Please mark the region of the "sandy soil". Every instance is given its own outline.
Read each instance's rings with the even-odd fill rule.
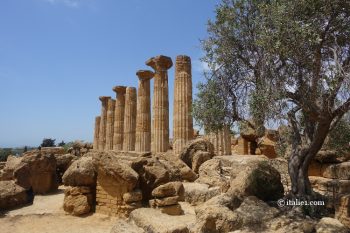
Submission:
[[[57,193],[49,195],[39,195],[35,196],[33,205],[28,206],[9,211],[0,217],[0,233],[64,233],[68,232],[73,233],[109,233],[116,220],[117,219],[103,215],[95,214],[82,217],[77,217],[66,215],[62,208],[64,195],[63,191],[64,187],[60,187]]]

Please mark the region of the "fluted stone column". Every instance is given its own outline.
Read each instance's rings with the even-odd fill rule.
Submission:
[[[159,55],[161,56],[154,57],[150,59],[146,62],[146,65],[151,66],[155,70],[154,83],[153,104],[152,108],[153,112],[152,119],[152,128],[151,132],[152,136],[151,148],[152,152],[166,152],[169,148],[169,111],[168,88],[168,74],[167,70],[172,67],[172,62],[171,58],[165,56]]]
[[[108,100],[112,97],[106,96],[101,96],[99,98],[102,104],[101,113],[100,127],[99,134],[99,144],[98,149],[103,151],[105,149],[106,139],[106,134],[107,118],[107,114]]]
[[[191,112],[192,104],[192,86],[191,63],[191,59],[187,56],[181,55],[176,57],[175,73],[174,96],[173,126],[173,149],[175,154],[180,153],[183,148],[189,140],[193,139],[193,120]]]
[[[150,80],[153,78],[154,74],[152,71],[146,70],[141,70],[136,73],[139,79],[138,91],[137,96],[137,105],[136,128],[136,138],[135,151],[140,152],[145,152],[151,151],[151,112],[150,89]]]
[[[99,135],[100,125],[101,117],[99,116],[98,115],[95,119],[94,137],[93,145],[93,149],[96,150],[98,150],[99,140]]]
[[[224,155],[230,155],[232,154],[231,145],[231,136],[230,129],[228,125],[225,125],[223,129],[224,145]]]
[[[113,145],[114,127],[114,122],[115,100],[113,99],[109,99],[108,102],[107,117],[106,136],[106,143],[105,150],[113,150]]]
[[[136,88],[134,87],[126,87],[125,104],[124,125],[124,134],[123,147],[123,151],[135,151],[136,127],[137,100],[136,93]]]
[[[113,150],[115,150],[122,151],[123,149],[124,127],[124,123],[125,105],[125,99],[126,87],[124,86],[115,86],[112,90],[116,92],[115,115],[114,118],[114,127],[113,146]]]

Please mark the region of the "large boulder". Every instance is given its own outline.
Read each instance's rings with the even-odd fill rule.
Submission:
[[[163,213],[166,213],[170,215],[179,215],[183,214],[183,211],[181,207],[178,202],[184,200],[184,188],[182,182],[176,182],[169,182],[163,185],[161,185],[156,188],[152,191],[152,196],[155,198],[151,200],[150,199],[149,203],[151,207],[160,209]]]
[[[185,201],[193,205],[197,205],[205,202],[213,197],[221,194],[220,189],[219,187],[210,187],[208,186],[210,185],[193,182],[195,183],[183,183],[184,188],[185,192]]]
[[[152,191],[152,196],[156,198],[160,198],[172,196],[178,196],[180,201],[183,200],[184,200],[184,187],[182,183],[183,182],[169,182],[167,183],[159,186]]]
[[[210,159],[214,156],[214,148],[213,144],[209,141],[203,138],[199,138],[189,142],[183,149],[179,155],[182,161],[183,161],[197,173],[199,168],[201,164]]]
[[[338,220],[333,218],[325,217],[323,218],[322,218],[316,226],[316,233],[347,233],[349,232],[347,228]]]
[[[232,181],[230,185],[228,192],[235,195],[246,196],[255,196],[262,200],[267,201],[275,201],[283,197],[284,191],[283,185],[281,182],[281,177],[278,171],[266,162],[260,162],[247,167],[236,176]]]
[[[4,210],[22,206],[29,203],[32,203],[34,196],[31,192],[18,185],[13,181],[0,181],[0,210]]]
[[[37,151],[31,151],[27,153],[24,153],[20,161],[17,165],[13,172],[13,176],[17,184],[23,187],[28,190],[28,189],[32,188],[33,192],[37,194],[44,194],[53,191],[57,190],[58,185],[58,181],[56,173],[56,160],[53,154],[43,154]]]
[[[81,157],[81,158],[73,162],[66,171],[63,176],[63,183],[68,186],[96,186],[96,173],[92,158],[93,157]]]
[[[118,159],[117,156],[112,153],[94,153],[93,156],[93,162],[98,174],[105,177],[108,177],[117,181],[124,186],[126,190],[131,191],[135,188],[138,183],[139,176],[137,172],[131,168],[130,163],[123,160]]]
[[[229,174],[225,173],[224,169],[223,168],[223,162],[215,157],[216,158],[207,161],[200,166],[199,171],[199,177],[195,182],[209,185],[211,187],[220,187],[220,188],[222,192],[226,192],[229,188],[230,178]]]
[[[197,232],[224,233],[228,232],[241,233],[248,233],[261,232],[272,233],[276,232],[285,233],[283,232],[298,233],[302,232],[306,233],[310,233],[314,232],[314,220],[304,217],[306,216],[295,211],[287,212],[286,214],[281,212],[277,209],[270,206],[261,200],[254,196],[245,197],[244,199],[238,198],[235,196],[230,196],[227,194],[222,194],[211,199],[196,208],[196,214],[197,220],[193,232]]]
[[[93,208],[93,192],[92,188],[85,186],[82,186],[78,187],[69,187],[65,190],[65,194],[63,208],[66,212],[72,215],[77,216],[83,215],[89,213]]]
[[[172,181],[177,181],[175,180],[183,181],[187,181],[191,182],[198,178],[195,172],[184,162],[181,159],[174,155],[172,151],[169,151],[165,153],[157,153],[157,154],[153,156],[161,163],[162,163],[169,172],[171,182]]]
[[[206,232],[215,233],[220,233],[229,232],[241,228],[242,224],[238,220],[239,215],[232,210],[238,208],[242,200],[231,197],[225,194],[222,194],[211,199],[195,208],[196,218],[196,223],[194,227],[194,232],[198,232],[202,233]]]

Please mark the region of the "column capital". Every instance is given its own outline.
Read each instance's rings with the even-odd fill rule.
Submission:
[[[138,70],[136,73],[136,74],[138,77],[140,81],[147,81],[153,78],[154,76],[154,72],[153,72],[149,70]]]
[[[109,96],[100,96],[99,99],[101,102],[106,102],[110,99],[112,98]]]
[[[191,61],[190,57],[186,55],[178,55],[176,58],[176,62],[185,63],[190,63]]]
[[[126,88],[128,87],[124,86],[114,86],[112,90],[118,94],[125,94],[126,92]]]
[[[190,73],[191,73],[191,58],[188,56],[184,55],[180,55],[176,57],[176,72],[180,72],[184,71]]]
[[[158,55],[160,56],[153,57],[149,59],[146,61],[146,65],[151,67],[155,70],[158,71],[160,69],[164,69],[166,70],[171,68],[173,64],[171,58],[163,55]]]

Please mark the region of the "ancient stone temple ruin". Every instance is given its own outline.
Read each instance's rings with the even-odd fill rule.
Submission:
[[[166,152],[170,149],[169,128],[169,104],[168,81],[168,70],[172,67],[173,63],[170,57],[160,55],[146,60],[146,65],[152,67],[154,71],[146,70],[140,70],[135,73],[138,79],[138,87],[115,86],[113,90],[116,94],[115,100],[108,96],[101,96],[101,115],[95,118],[94,149],[98,151],[113,152],[120,151],[119,162],[113,161],[114,157],[109,154],[104,154],[103,158],[95,158],[97,162],[96,191],[96,212],[117,216],[126,216],[134,209],[140,207],[142,200],[152,198],[151,191],[146,187],[153,185],[143,183],[140,174],[146,173],[148,178],[156,171],[148,170],[147,166],[137,174],[133,169],[137,169],[138,165],[132,169],[128,165],[123,165],[125,161],[133,161],[139,157],[140,153],[150,153]],[[181,55],[176,58],[174,101],[174,153],[178,155],[186,145],[193,137],[193,122],[191,113],[192,97],[192,86],[191,63],[190,57]],[[123,171],[123,175],[107,172],[112,165],[114,170],[119,168]],[[178,204],[174,202],[166,205],[172,205],[166,209],[178,210]],[[151,106],[151,82],[153,78],[153,100]],[[158,167],[157,172],[166,172],[165,168]],[[156,203],[155,208],[160,205],[164,208],[156,199],[152,203]],[[196,175],[190,174],[188,179],[193,179]],[[142,192],[138,188],[142,186]]]
[[[173,65],[172,58],[161,55],[147,59],[146,64],[154,70],[137,70],[135,79],[138,83],[138,87],[115,86],[113,90],[116,94],[115,100],[108,96],[100,96],[101,106],[101,114],[95,118],[94,149],[90,156],[95,172],[95,181],[92,186],[78,189],[83,191],[79,197],[94,196],[94,203],[88,209],[107,215],[127,217],[132,211],[145,205],[171,215],[181,215],[183,212],[178,202],[184,200],[182,180],[192,182],[196,180],[210,186],[218,186],[212,193],[227,190],[229,185],[229,170],[224,170],[241,159],[231,154],[251,154],[249,148],[255,142],[255,138],[250,141],[251,137],[255,137],[254,133],[241,133],[241,137],[237,139],[231,133],[229,125],[224,125],[220,131],[206,133],[203,137],[194,132],[191,112],[192,104],[192,82],[191,61],[190,57],[183,55],[177,56],[175,62],[173,121],[173,139],[169,138],[169,110],[168,71]],[[261,154],[266,154],[264,147],[255,143],[254,154],[259,150]],[[66,182],[69,186],[87,186],[84,182],[79,184]],[[269,132],[264,139],[273,138]],[[67,199],[75,192],[67,192]],[[83,163],[75,166],[84,169]],[[223,169],[215,168],[222,163]],[[216,154],[223,158],[215,159]],[[153,93],[151,93],[151,86],[153,82]],[[268,159],[262,156],[258,160]],[[215,175],[220,176],[212,180]],[[83,190],[90,190],[88,194]],[[151,103],[151,94],[153,99]]]
[[[146,65],[152,67],[154,71],[146,70],[139,70],[136,74],[138,78],[138,91],[135,87],[115,86],[112,90],[116,92],[116,98],[115,100],[108,96],[102,96],[99,98],[101,102],[101,115],[95,118],[94,145],[94,149],[102,151],[117,150],[117,151],[156,152],[165,152],[170,149],[169,136],[169,104],[168,81],[168,70],[172,67],[173,63],[170,57],[161,55],[153,57],[146,61]],[[173,132],[174,130],[173,146],[175,155],[179,153],[189,140],[193,139],[193,119],[191,114],[192,98],[192,86],[191,59],[187,56],[181,55],[176,58],[175,76]],[[153,101],[151,107],[151,82],[152,78],[154,80],[153,85]]]

